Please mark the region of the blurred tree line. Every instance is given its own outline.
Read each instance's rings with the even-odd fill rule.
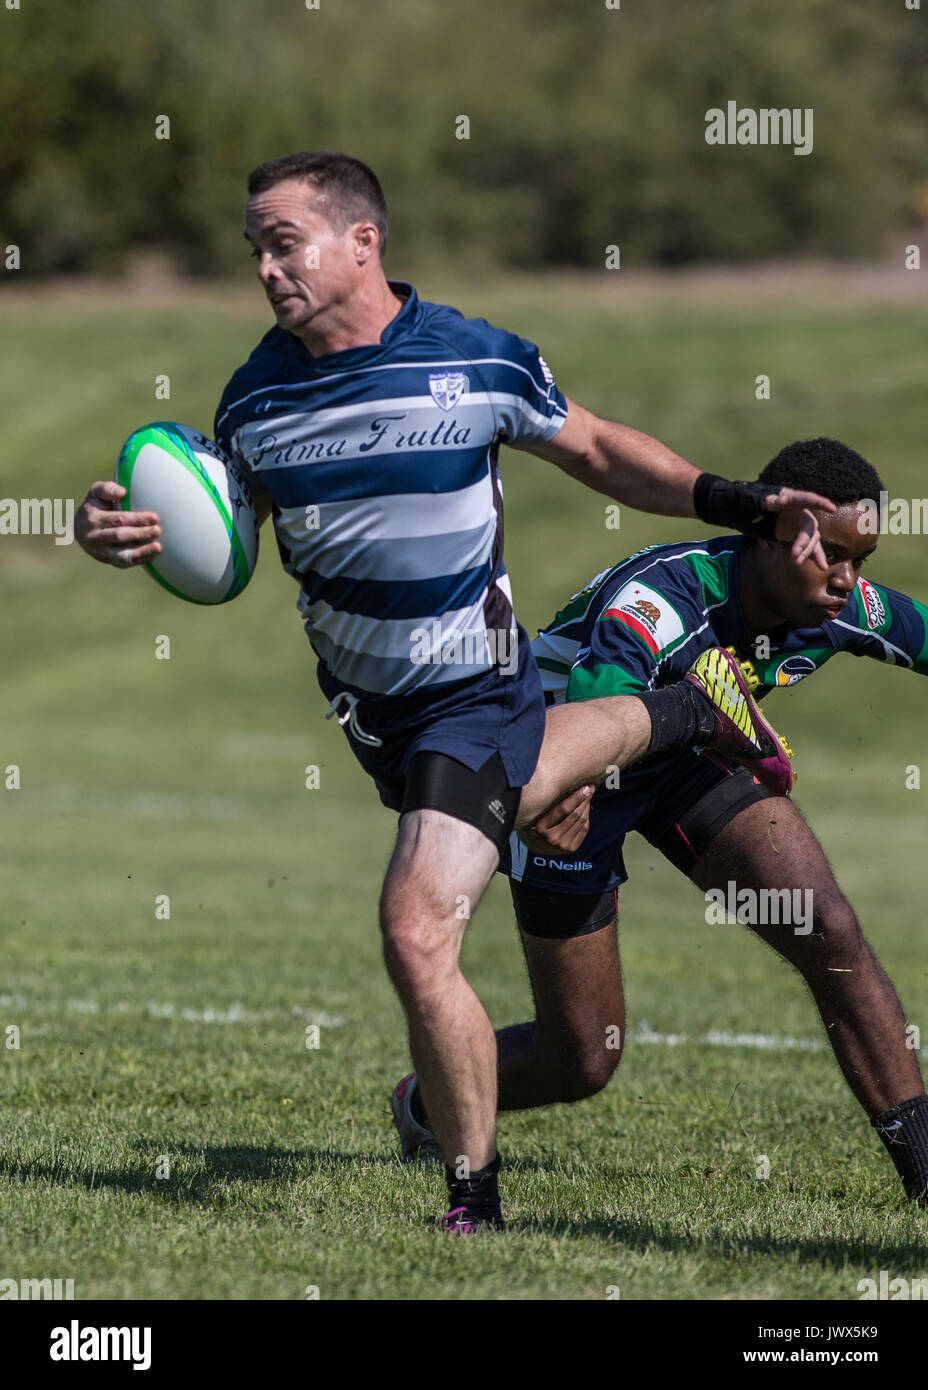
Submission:
[[[620,245],[623,264],[802,255],[881,256],[899,232],[925,218],[928,179],[928,13],[874,0],[628,0],[609,10],[604,0],[481,0],[444,6],[432,0],[318,0],[318,10],[299,0],[100,0],[66,6],[58,0],[19,0],[19,10],[0,10],[0,241],[20,245],[24,273],[119,269],[128,251],[156,247],[193,273],[221,273],[242,264],[241,214],[246,171],[266,158],[301,148],[342,149],[371,163],[386,188],[397,262],[437,256],[467,264],[603,266],[606,246]],[[707,146],[705,112],[731,100],[743,107],[813,108],[814,149],[806,158],[785,147]],[[156,140],[156,117],[170,117],[170,139]]]

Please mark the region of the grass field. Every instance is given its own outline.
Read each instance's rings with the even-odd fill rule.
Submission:
[[[47,538],[0,538],[0,575],[6,620],[0,766],[21,768],[21,790],[0,789],[6,928],[0,980],[0,1030],[21,1029],[20,1048],[0,1048],[0,1147],[4,1232],[1,1278],[74,1278],[77,1298],[300,1299],[314,1285],[322,1298],[601,1299],[616,1285],[623,1299],[856,1299],[859,1278],[927,1275],[926,1216],[905,1208],[891,1167],[839,1076],[802,983],[738,927],[706,926],[702,898],[643,842],[631,845],[621,927],[631,1035],[623,1064],[607,1091],[587,1103],[501,1118],[509,1231],[492,1240],[449,1242],[430,1228],[444,1195],[438,1173],[401,1167],[387,1108],[392,1084],[408,1069],[401,1017],[380,962],[374,902],[395,828],[324,713],[295,602],[268,535],[255,581],[228,609],[203,610],[175,602],[144,575],[114,572]],[[822,432],[843,437],[876,463],[894,496],[926,494],[924,390],[928,305],[835,292],[634,296],[546,280],[420,288],[536,339],[569,396],[665,438],[702,467],[749,477],[786,441]],[[266,326],[259,299],[209,290],[158,301],[138,295],[10,296],[1,370],[10,403],[0,494],[82,497],[90,479],[110,475],[121,438],[145,419],[172,417],[209,429],[220,388]],[[905,768],[928,770],[927,688],[914,676],[845,658],[769,706],[797,749],[798,797],[928,1047],[928,945],[924,929],[926,790],[906,790]],[[702,527],[623,512],[620,532],[605,529],[605,502],[531,457],[506,454],[507,555],[521,620],[532,632],[599,569],[646,542],[702,534]],[[469,930],[465,967],[497,1026],[527,1018],[529,996],[504,882],[493,886]],[[927,537],[886,537],[868,572],[888,584],[928,598]],[[756,374],[771,375],[772,400],[754,400]],[[156,374],[171,376],[171,401],[154,400]],[[304,789],[306,765],[322,769],[319,790]],[[171,637],[171,660],[154,659],[158,636]],[[156,917],[157,895],[169,895],[170,919]],[[769,1180],[755,1177],[758,1156],[770,1158]]]

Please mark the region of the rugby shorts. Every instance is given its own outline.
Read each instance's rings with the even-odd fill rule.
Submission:
[[[513,901],[520,927],[529,935],[557,938],[579,936],[602,928],[615,916],[618,887],[629,879],[623,855],[625,836],[637,830],[686,876],[724,826],[748,806],[771,795],[742,767],[729,774],[691,749],[662,755],[622,770],[618,789],[598,788],[591,799],[590,828],[582,846],[572,855],[538,855],[513,834],[498,868],[509,876]]]
[[[533,774],[544,734],[545,702],[528,635],[519,626],[517,669],[507,675],[500,666],[480,675],[442,686],[439,692],[429,691],[393,698],[374,698],[338,681],[320,660],[316,672],[321,689],[330,701],[340,697],[336,712],[345,716],[343,728],[357,760],[374,781],[383,804],[400,813],[431,807],[477,827],[503,851],[515,820],[521,790]]]

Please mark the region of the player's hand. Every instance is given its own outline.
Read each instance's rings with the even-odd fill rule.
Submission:
[[[592,785],[585,785],[574,791],[550,808],[531,827],[520,832],[520,837],[527,846],[535,852],[549,856],[552,850],[559,853],[573,853],[581,846],[588,832],[590,817],[590,800],[594,789]]]
[[[828,512],[834,512],[838,509],[832,501],[811,492],[783,487],[765,498],[765,510],[779,513],[776,524],[775,534],[777,539],[791,544],[791,556],[798,565],[811,557],[822,570],[828,569],[828,565],[822,547],[817,519],[809,508],[813,507]]]
[[[119,500],[126,495],[126,489],[110,479],[92,483],[86,498],[75,513],[74,534],[79,545],[95,560],[121,568],[130,568],[153,558],[162,548],[157,539],[161,533],[158,514],[154,512],[125,512],[118,509]]]

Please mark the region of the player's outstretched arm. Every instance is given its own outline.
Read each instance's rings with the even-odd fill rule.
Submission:
[[[786,488],[771,493],[760,484],[734,482],[700,471],[661,441],[617,421],[604,420],[568,399],[568,416],[558,433],[546,443],[533,443],[530,450],[590,487],[639,510],[668,516],[697,517],[712,525],[791,543],[793,558],[799,563],[812,556],[823,570],[827,567],[812,506],[833,513],[836,505],[818,494]]]

